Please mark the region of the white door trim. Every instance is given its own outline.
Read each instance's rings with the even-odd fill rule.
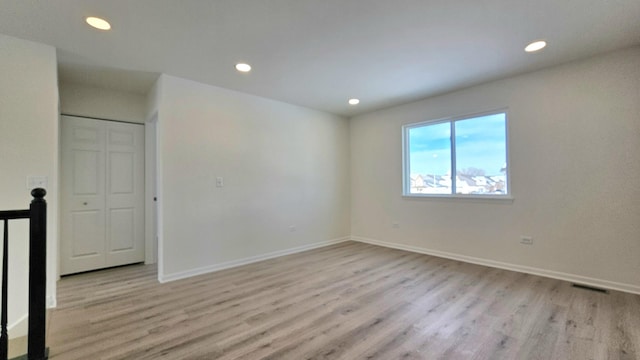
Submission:
[[[155,264],[158,260],[158,245],[157,238],[158,234],[157,215],[157,202],[153,199],[157,199],[157,148],[156,143],[158,114],[154,113],[145,124],[145,207],[145,264]]]

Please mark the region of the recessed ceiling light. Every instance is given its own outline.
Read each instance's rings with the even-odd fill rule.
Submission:
[[[545,41],[539,40],[541,41],[536,41],[529,44],[525,47],[525,51],[528,52],[535,52],[540,50],[546,47],[547,43]]]
[[[243,72],[248,72],[251,70],[251,66],[249,64],[243,63],[239,63],[235,65],[235,67],[238,71]]]
[[[105,20],[101,18],[95,17],[87,17],[85,20],[89,25],[95,28],[102,30],[109,30],[111,29],[111,25]]]
[[[351,98],[353,99],[349,99],[348,102],[351,105],[355,105],[359,104],[360,100],[355,98]]]

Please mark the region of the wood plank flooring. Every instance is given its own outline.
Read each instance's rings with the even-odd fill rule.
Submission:
[[[370,359],[640,359],[640,296],[615,291],[605,294],[574,288],[566,282],[353,242],[341,244],[165,284],[157,284],[155,267],[138,265],[63,278],[58,284],[59,307],[51,312],[47,343],[53,360],[94,359],[343,359],[347,360]]]

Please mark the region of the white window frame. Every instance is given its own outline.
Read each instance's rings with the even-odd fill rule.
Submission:
[[[505,200],[509,201],[513,200],[513,193],[511,184],[509,140],[509,117],[507,108],[503,108],[489,111],[425,121],[409,124],[402,126],[402,180],[403,184],[402,189],[404,197],[419,198],[439,198],[470,199]],[[456,194],[456,176],[451,176],[453,194],[416,194],[410,192],[411,182],[409,144],[408,137],[410,129],[415,128],[443,123],[447,123],[451,124],[451,167],[452,175],[457,173],[456,162],[455,137],[455,122],[480,117],[503,113],[505,116],[505,143],[506,155],[505,153],[507,167],[506,172],[506,178],[507,192],[501,195],[495,194]]]

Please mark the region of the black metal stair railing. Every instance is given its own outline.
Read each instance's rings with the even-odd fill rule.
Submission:
[[[22,219],[29,219],[30,224],[29,247],[29,269],[28,340],[27,360],[41,360],[48,359],[45,348],[46,296],[46,203],[44,199],[46,193],[45,189],[38,188],[31,191],[33,198],[29,209],[23,210],[0,211],[0,219],[4,224],[2,272],[2,293],[1,297],[2,305],[0,320],[1,324],[0,347],[0,360],[7,360],[8,356],[7,304],[8,298],[8,280],[9,220]]]

